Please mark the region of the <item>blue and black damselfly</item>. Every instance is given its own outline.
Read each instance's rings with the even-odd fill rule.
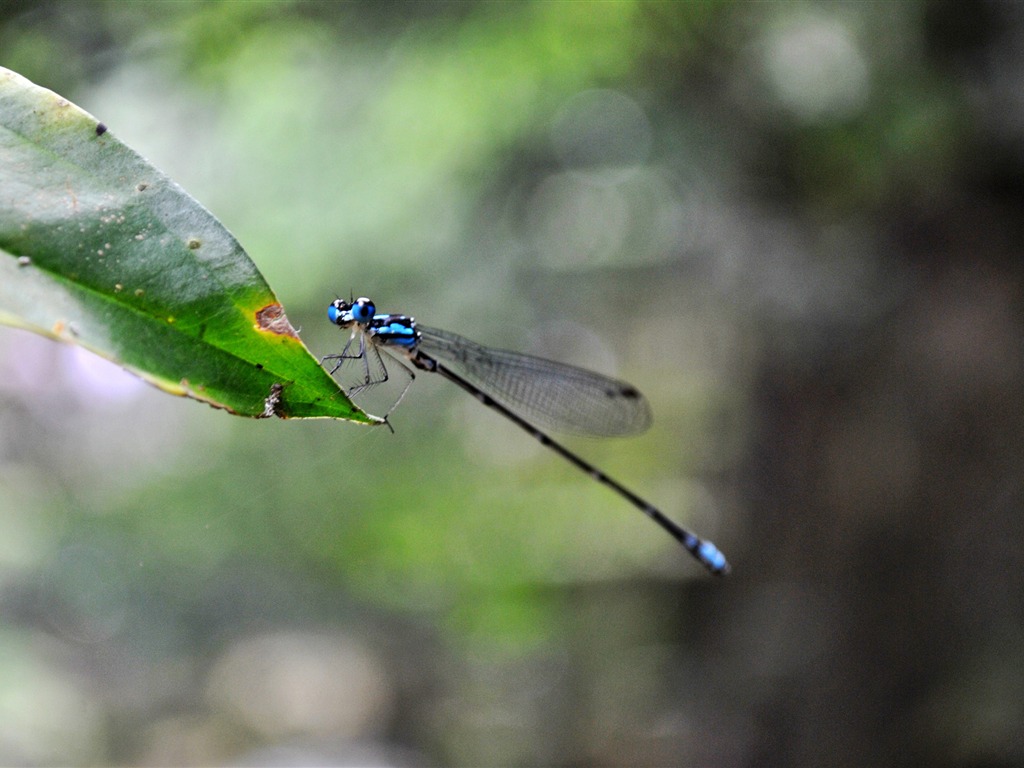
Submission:
[[[664,515],[661,511],[541,431],[534,422],[554,431],[600,436],[619,436],[640,433],[651,424],[650,410],[642,394],[630,384],[580,368],[516,352],[488,348],[456,334],[420,325],[410,316],[395,314],[378,314],[372,300],[361,298],[349,302],[338,298],[327,307],[330,321],[352,333],[341,353],[324,357],[322,362],[333,361],[332,375],[349,361],[360,368],[358,382],[348,390],[351,395],[388,380],[389,374],[380,351],[400,364],[402,357],[417,369],[442,375],[506,418],[597,481],[622,496],[669,533],[712,573],[725,576],[731,568],[717,546],[692,534]],[[416,375],[403,365],[411,380]]]

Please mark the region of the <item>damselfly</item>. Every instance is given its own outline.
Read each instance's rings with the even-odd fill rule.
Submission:
[[[400,364],[402,357],[417,369],[442,375],[506,418],[597,481],[621,495],[670,534],[713,574],[724,575],[731,570],[724,556],[715,545],[694,535],[664,515],[661,511],[546,434],[534,422],[554,431],[601,436],[631,435],[647,429],[651,420],[649,408],[642,394],[630,384],[580,368],[516,352],[487,348],[456,334],[420,325],[410,316],[395,314],[378,314],[372,300],[363,297],[350,302],[338,298],[328,306],[328,317],[335,325],[352,332],[341,354],[324,356],[322,363],[333,361],[332,375],[349,361],[360,367],[358,383],[348,391],[352,395],[387,380],[389,375],[380,351]],[[396,406],[408,389],[408,383],[392,409]],[[406,368],[410,383],[415,374]]]

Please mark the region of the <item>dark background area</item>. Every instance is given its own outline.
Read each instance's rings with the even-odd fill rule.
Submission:
[[[627,378],[648,395],[656,425],[630,441],[568,440],[572,447],[726,551],[734,574],[715,580],[629,506],[442,381],[420,380],[392,418],[395,434],[344,423],[244,421],[152,390],[89,355],[13,329],[0,329],[0,761],[6,764],[667,765],[1024,765],[1024,442],[1021,262],[1024,145],[1024,6],[1009,2],[777,3],[5,3],[0,8],[0,63],[78,103],[200,200],[239,237],[316,355],[337,351],[344,339],[325,319],[326,303],[350,292],[493,346],[522,349]]]

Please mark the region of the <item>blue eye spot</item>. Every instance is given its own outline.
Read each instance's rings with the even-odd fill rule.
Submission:
[[[339,319],[340,314],[339,309],[336,305],[332,303],[328,306],[327,315],[331,323],[337,324]]]
[[[375,306],[372,301],[364,297],[357,300],[352,307],[351,312],[353,319],[359,323],[366,323],[373,319],[375,312]]]

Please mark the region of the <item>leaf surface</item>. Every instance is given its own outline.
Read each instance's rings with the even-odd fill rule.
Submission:
[[[85,347],[119,364],[169,393],[186,395],[246,417],[335,417],[373,424],[380,421],[357,408],[301,342],[271,289],[235,238],[209,211],[117,138],[96,119],[62,97],[0,67],[0,321]]]

